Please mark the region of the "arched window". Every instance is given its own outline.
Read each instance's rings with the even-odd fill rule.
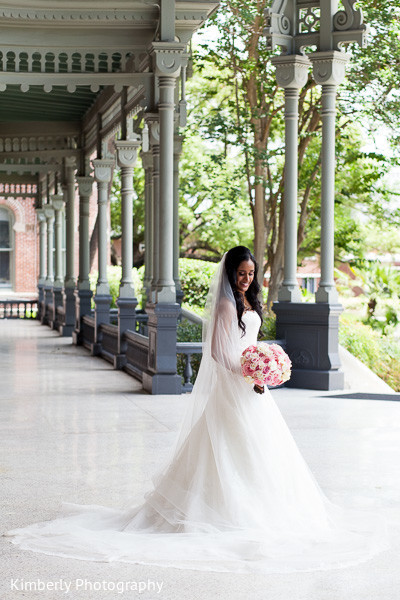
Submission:
[[[0,207],[0,286],[5,287],[11,286],[11,275],[12,253],[12,220],[11,213],[6,208]]]

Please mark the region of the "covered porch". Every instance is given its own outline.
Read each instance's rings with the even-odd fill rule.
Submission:
[[[63,502],[111,506],[136,505],[151,486],[151,476],[174,443],[186,400],[185,395],[148,396],[127,374],[115,371],[110,364],[90,355],[84,348],[71,346],[71,341],[35,321],[3,321],[0,330],[1,374],[1,401],[0,422],[2,445],[1,475],[3,492],[2,531],[56,517]],[[245,576],[228,573],[207,573],[116,563],[99,563],[60,558],[19,550],[8,538],[0,537],[2,560],[1,596],[11,600],[21,597],[23,582],[53,584],[62,582],[63,588],[49,592],[31,590],[24,593],[34,600],[48,596],[54,599],[69,597],[79,600],[127,598],[174,600],[234,599],[313,600],[364,599],[368,597],[395,598],[400,582],[400,555],[397,541],[392,549],[359,566],[325,572]],[[273,391],[273,397],[288,424],[303,455],[327,496],[337,502],[367,508],[374,507],[387,514],[398,538],[400,519],[398,512],[400,451],[399,394],[386,395],[386,388],[376,387],[364,378],[364,384],[344,392],[329,392],[283,389]],[[141,592],[116,592],[117,582],[143,582],[148,586],[149,581],[162,585],[161,591],[147,587]],[[70,583],[70,594],[64,593]]]
[[[66,2],[35,2],[27,0],[23,9],[5,8],[0,17],[4,33],[0,49],[0,82],[1,102],[0,163],[1,281],[10,288],[10,297],[2,295],[4,300],[17,300],[10,286],[23,289],[19,280],[22,245],[29,230],[31,247],[24,263],[31,261],[31,276],[38,280],[37,316],[43,324],[107,360],[118,370],[124,369],[139,380],[148,392],[172,394],[190,390],[190,355],[201,350],[200,344],[177,347],[176,330],[180,314],[178,204],[179,159],[181,146],[180,128],[185,125],[186,113],[185,83],[192,35],[219,5],[216,1],[191,2],[164,0],[158,4],[122,0],[111,7],[105,2],[86,1],[78,7]],[[133,172],[139,153],[145,173],[145,282],[146,308],[140,312],[132,278],[133,256]],[[121,172],[122,272],[116,310],[110,311],[111,294],[107,274],[110,252],[109,225],[109,198],[113,172],[118,168]],[[19,307],[0,304],[0,316],[21,316]],[[184,380],[177,373],[177,351],[186,356],[186,374]],[[98,273],[95,294],[90,290],[89,277],[92,266]],[[32,223],[27,221],[27,209],[37,213]]]
[[[191,390],[191,355],[201,353],[201,343],[177,342],[177,323],[182,316],[179,274],[179,165],[186,114],[186,87],[192,35],[218,7],[218,0],[193,1],[163,0],[158,4],[121,0],[111,9],[106,2],[87,0],[77,8],[67,2],[23,0],[24,9],[5,8],[0,18],[3,28],[0,80],[0,211],[1,223],[11,232],[1,249],[5,275],[11,280],[18,256],[17,236],[30,232],[32,247],[27,260],[38,254],[38,316],[41,322],[111,363],[115,369],[130,373],[152,394],[176,394]],[[354,41],[362,44],[366,28],[359,10],[349,5],[343,13],[333,1],[315,7],[314,22],[305,33],[302,2],[279,6],[279,1],[266,10],[266,38],[271,47],[281,47],[282,55],[273,57],[278,84],[284,88],[286,133],[284,209],[285,213],[285,275],[274,309],[277,315],[277,336],[289,353],[294,367],[290,386],[324,390],[342,388],[344,383],[338,349],[339,303],[333,278],[335,92],[343,77],[348,55],[342,52],[342,44]],[[298,93],[312,64],[314,80],[322,87],[323,108],[321,220],[321,256],[322,278],[313,303],[303,303],[296,279],[296,262]],[[133,254],[133,171],[139,153],[145,174],[145,308],[139,312],[132,276]],[[122,272],[116,309],[110,310],[110,288],[107,276],[109,249],[108,211],[111,180],[116,167],[121,171]],[[36,213],[34,226],[26,224],[23,210],[18,211],[14,202],[22,197]],[[94,251],[98,275],[95,293],[90,290],[89,274]],[[177,373],[177,353],[186,357],[184,377]],[[318,49],[309,56],[303,52],[310,44]],[[285,22],[291,23],[290,32],[280,30]]]

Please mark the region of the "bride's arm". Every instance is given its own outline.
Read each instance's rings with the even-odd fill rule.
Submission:
[[[226,299],[222,299],[219,304],[215,319],[211,342],[211,357],[218,363],[231,372],[238,375],[242,375],[240,361],[239,332],[236,309],[230,301]]]

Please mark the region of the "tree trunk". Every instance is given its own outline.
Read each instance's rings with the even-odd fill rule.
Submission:
[[[255,164],[255,184],[254,188],[255,192],[255,200],[253,213],[254,231],[254,255],[259,266],[258,278],[260,286],[263,286],[264,274],[264,268],[266,245],[265,209],[265,191],[263,181],[263,168],[262,161],[256,159]]]
[[[269,249],[268,261],[270,266],[270,276],[267,303],[267,311],[271,310],[272,303],[278,299],[278,292],[284,277],[284,215],[283,204],[281,201],[279,213],[278,236],[275,248]]]

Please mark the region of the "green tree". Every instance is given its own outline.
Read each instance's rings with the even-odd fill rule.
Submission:
[[[219,260],[224,252],[234,245],[241,244],[248,245],[252,243],[253,231],[251,214],[246,197],[246,191],[241,169],[242,165],[239,157],[228,156],[223,149],[209,148],[199,136],[188,130],[184,144],[180,170],[180,229],[181,255],[215,261]]]
[[[140,245],[144,240],[144,172],[139,158],[134,170],[134,176],[133,180],[134,186],[133,211],[133,241],[134,267],[139,267],[143,264],[144,258],[144,254],[140,249]],[[121,171],[117,168],[114,172],[111,188],[110,202],[111,239],[118,239],[122,236],[121,221]]]
[[[283,93],[276,85],[275,74],[263,34],[265,0],[222,0],[219,11],[214,15],[212,24],[218,27],[219,35],[212,45],[199,46],[194,62],[208,84],[197,95],[198,104],[196,130],[203,138],[216,140],[225,148],[236,148],[236,155],[241,157],[254,230],[254,250],[257,260],[271,271],[269,301],[275,299],[283,274],[284,217],[282,200],[284,185]],[[363,211],[379,221],[390,213],[392,222],[400,222],[400,211],[390,210],[390,195],[382,185],[382,176],[387,169],[389,161],[386,157],[361,154],[360,143],[353,141],[354,121],[392,124],[394,141],[400,129],[399,90],[400,71],[397,58],[400,49],[399,23],[396,14],[400,7],[400,1],[377,3],[370,0],[365,5],[366,21],[372,24],[370,46],[365,50],[353,48],[354,60],[350,67],[349,74],[339,93],[338,150],[339,163],[337,205],[337,235],[339,244],[354,246],[354,211]],[[310,77],[300,94],[299,113],[299,217],[298,244],[300,248],[316,248],[318,236],[318,201],[320,162],[320,91]]]

